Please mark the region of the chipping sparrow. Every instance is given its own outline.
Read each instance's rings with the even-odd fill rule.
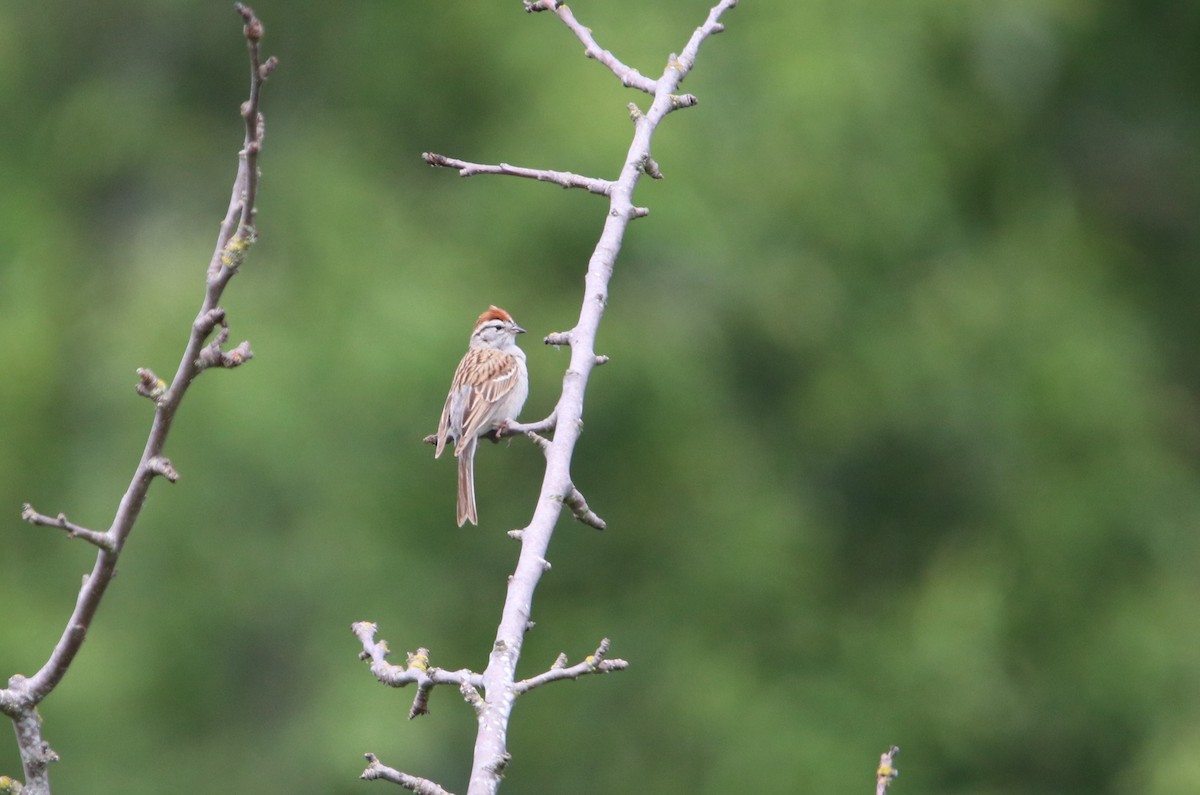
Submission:
[[[457,521],[460,527],[467,521],[478,525],[474,487],[473,464],[478,437],[493,432],[517,417],[528,397],[528,376],[525,353],[516,345],[516,335],[524,332],[506,311],[491,305],[477,320],[469,342],[469,348],[457,367],[440,419],[436,442],[435,458],[441,456],[448,437],[454,440],[454,453],[458,461]]]

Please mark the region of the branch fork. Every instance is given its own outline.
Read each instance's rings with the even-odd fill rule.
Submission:
[[[409,714],[410,719],[428,713],[428,696],[435,686],[456,684],[463,699],[473,710],[481,726],[496,719],[495,708],[479,689],[486,689],[485,676],[467,670],[447,671],[431,666],[429,649],[423,648],[407,655],[407,667],[386,663],[390,650],[386,641],[376,640],[377,624],[361,620],[350,627],[363,646],[358,658],[371,662],[371,671],[380,682],[397,688],[415,682],[419,690]],[[577,679],[582,676],[623,670],[629,666],[624,659],[607,659],[611,640],[604,638],[593,653],[576,665],[568,666],[566,654],[560,654],[548,670],[536,676],[506,686],[509,705],[518,696],[547,683],[567,679]],[[374,754],[367,753],[368,766],[360,777],[367,780],[378,779],[390,780],[415,792],[445,792],[432,782],[382,765]],[[501,751],[488,762],[489,772],[501,772],[511,758],[507,751]],[[507,643],[499,639],[493,647],[492,658],[512,657],[514,653]],[[438,789],[414,789],[414,787],[434,787]]]

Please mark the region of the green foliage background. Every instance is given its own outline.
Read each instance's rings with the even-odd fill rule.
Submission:
[[[628,672],[540,689],[517,704],[506,792],[870,792],[878,753],[900,744],[898,793],[1189,793],[1200,774],[1200,370],[1196,353],[1200,198],[1200,6],[1188,2],[746,0],[705,47],[687,86],[702,102],[667,119],[654,148],[667,179],[638,187],[650,215],[629,230],[598,345],[613,361],[594,375],[573,477],[611,528],[602,534],[565,520],[554,541],[521,671],[536,674],[564,650],[576,661],[609,635]],[[568,356],[536,341],[573,323],[605,204],[594,196],[506,178],[461,179],[423,166],[422,150],[614,177],[630,137],[625,91],[551,15],[525,16],[519,3],[264,2],[255,4],[281,66],[267,88],[259,244],[225,296],[235,341],[249,337],[257,357],[240,371],[205,373],[189,394],[167,447],[182,480],[156,484],[81,657],[42,709],[58,793],[363,792],[363,751],[464,792],[475,721],[456,693],[436,691],[428,718],[405,720],[412,692],[383,689],[357,660],[351,621],[373,619],[398,653],[426,644],[444,667],[483,667],[517,547],[503,532],[526,523],[540,486],[541,454],[522,441],[480,452],[480,528],[454,527],[454,466],[425,447],[472,319],[491,302],[508,307],[530,332],[531,420],[549,412]],[[152,411],[132,390],[137,366],[172,373],[201,297],[203,273],[233,177],[247,71],[239,22],[227,2],[49,2],[0,5],[0,511],[0,674],[35,671],[59,636],[94,550],[18,521],[21,502],[103,529],[139,457]],[[620,58],[653,76],[704,16],[707,0],[578,2],[573,9]],[[19,772],[15,743],[0,743],[0,772]]]

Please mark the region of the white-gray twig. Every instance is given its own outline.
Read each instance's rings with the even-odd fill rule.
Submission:
[[[95,531],[75,524],[69,521],[63,512],[52,518],[36,512],[29,503],[23,505],[22,516],[23,520],[36,526],[58,527],[67,531],[69,538],[81,538],[104,550],[113,551],[114,545],[113,539],[110,533]]]
[[[515,683],[513,689],[519,695],[544,684],[565,679],[577,679],[582,676],[592,674],[600,674],[627,669],[628,663],[622,659],[606,660],[610,645],[610,639],[604,638],[594,653],[575,665],[567,667],[567,655],[561,654],[549,670],[541,674]]]
[[[419,795],[451,795],[453,794],[430,780],[404,773],[393,768],[383,765],[373,753],[366,753],[364,757],[368,760],[368,765],[361,775],[360,779],[367,780],[383,779],[399,785]]]
[[[444,167],[458,169],[460,176],[467,177],[479,174],[492,174],[514,176],[557,184],[564,188],[579,188],[598,195],[607,196],[611,189],[611,183],[605,180],[578,175],[574,173],[514,166],[504,163],[493,165],[473,163],[425,151],[422,158],[432,167]]]
[[[352,624],[352,631],[358,637],[363,648],[359,655],[360,659],[370,661],[370,669],[378,681],[391,687],[402,688],[410,684],[417,684],[417,692],[409,714],[410,719],[428,713],[428,700],[431,689],[439,685],[468,686],[477,687],[482,684],[482,675],[466,669],[450,671],[435,667],[430,664],[430,651],[421,647],[414,653],[407,654],[407,665],[403,666],[386,662],[391,650],[385,640],[375,641],[377,626],[372,622],[362,621]]]
[[[900,749],[896,746],[891,746],[889,750],[881,755],[879,765],[877,769],[877,786],[876,795],[886,795],[892,781],[899,775],[899,771],[894,765],[895,756],[899,753]]]
[[[559,0],[540,0],[536,2],[525,2],[525,11],[532,12],[550,10],[555,12],[563,22],[584,45],[586,57],[594,59],[606,66],[626,87],[631,87],[651,95],[656,94],[656,81],[642,75],[635,69],[624,64],[609,51],[599,47],[590,29],[578,22],[570,8],[566,3]]]

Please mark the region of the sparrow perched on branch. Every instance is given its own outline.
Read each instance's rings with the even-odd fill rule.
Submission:
[[[516,345],[516,336],[524,331],[505,310],[492,305],[477,320],[470,338],[469,348],[457,367],[440,419],[436,442],[435,458],[440,457],[448,439],[454,439],[454,453],[458,461],[457,521],[460,527],[467,521],[478,525],[474,486],[473,463],[479,437],[496,431],[517,417],[528,397],[528,375],[525,353]]]

